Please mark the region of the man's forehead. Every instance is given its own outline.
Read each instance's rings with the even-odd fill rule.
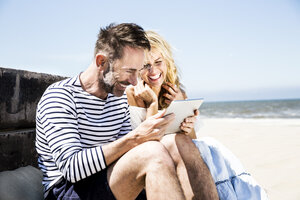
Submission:
[[[127,66],[126,65],[120,66],[120,69],[124,71],[126,70],[127,71],[132,71],[133,72],[138,71],[143,68],[143,64],[140,65],[135,67]]]
[[[113,65],[114,65],[114,68],[119,68],[121,70],[126,70],[135,71],[140,70],[143,66],[144,63],[142,58],[142,60],[138,62],[130,62],[130,61],[128,62],[119,60],[115,61]]]
[[[125,46],[123,49],[123,57],[127,55],[128,56],[135,54],[144,54],[144,49],[140,48],[136,48],[128,46]]]

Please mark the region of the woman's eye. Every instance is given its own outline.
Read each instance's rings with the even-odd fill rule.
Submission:
[[[157,65],[159,65],[163,62],[161,61],[156,61],[155,64]]]

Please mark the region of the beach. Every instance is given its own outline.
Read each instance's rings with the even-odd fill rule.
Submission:
[[[203,125],[197,134],[197,138],[206,136],[215,138],[233,152],[240,160],[245,168],[266,191],[270,200],[300,200],[300,175],[299,171],[300,167],[300,118],[291,119],[269,118],[258,119],[250,118],[202,118]]]

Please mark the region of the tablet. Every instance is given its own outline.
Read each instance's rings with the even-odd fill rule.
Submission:
[[[167,115],[171,113],[174,113],[175,114],[175,118],[168,127],[166,133],[166,134],[171,133],[181,132],[180,126],[183,121],[186,117],[194,115],[194,110],[199,109],[202,103],[203,103],[203,99],[187,99],[185,100],[177,100],[173,101],[167,109],[165,115]]]

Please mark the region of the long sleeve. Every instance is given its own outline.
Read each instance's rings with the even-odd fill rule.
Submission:
[[[43,101],[39,104],[38,117],[39,125],[43,132],[49,148],[55,162],[57,166],[67,180],[71,182],[76,182],[89,176],[106,168],[105,160],[102,151],[101,146],[97,146],[89,148],[83,148],[78,130],[78,124],[75,104],[73,100],[70,92],[65,89],[54,88],[43,97]]]
[[[122,137],[131,131],[132,131],[131,123],[130,120],[130,116],[129,105],[127,105],[127,106],[124,119],[123,124],[121,128],[120,133],[118,137],[118,138]]]

